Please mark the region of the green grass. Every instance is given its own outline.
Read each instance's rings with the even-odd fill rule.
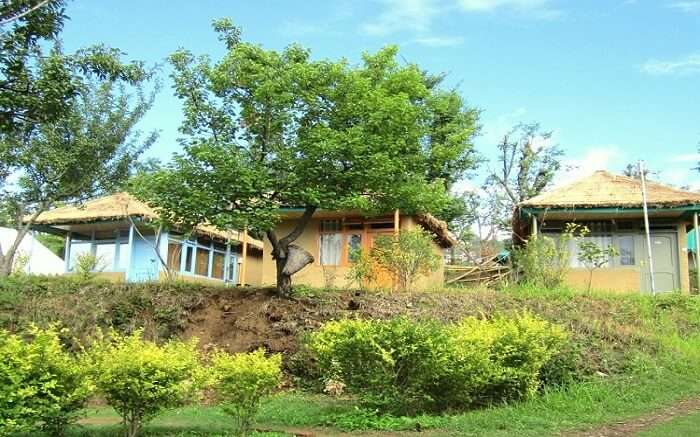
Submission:
[[[681,437],[693,437],[698,435],[698,431],[700,428],[700,412],[677,418],[676,418],[662,424],[654,426],[648,429],[641,431],[637,434],[640,437],[664,437],[668,436]]]

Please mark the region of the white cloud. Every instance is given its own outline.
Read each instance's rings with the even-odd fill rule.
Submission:
[[[700,162],[700,153],[689,153],[687,154],[681,154],[673,156],[668,159],[671,162],[686,162],[695,163]]]
[[[510,8],[524,11],[531,10],[539,10],[545,8],[548,4],[550,0],[459,0],[459,5],[465,10],[471,12],[486,12],[501,8]]]
[[[414,39],[413,42],[417,43],[417,44],[429,47],[442,47],[457,46],[461,45],[465,40],[461,37],[455,37],[429,36],[427,37],[422,37]]]
[[[382,0],[384,7],[384,11],[374,20],[364,24],[361,28],[368,34],[376,36],[381,36],[404,30],[422,32],[428,32],[435,17],[441,13],[442,9],[437,0]]]
[[[480,142],[483,142],[487,147],[491,148],[502,141],[503,137],[513,128],[513,126],[523,121],[523,119],[527,112],[527,109],[523,107],[519,107],[508,113],[503,114],[491,120],[485,120],[481,133]]]
[[[685,13],[700,13],[700,1],[677,1],[671,3],[668,5],[670,8],[678,10]]]
[[[700,54],[692,54],[677,60],[665,61],[653,59],[646,62],[641,66],[641,71],[648,74],[656,76],[671,75],[684,75],[700,73]]]
[[[598,170],[607,170],[614,171],[613,169],[621,167],[624,163],[624,155],[618,146],[614,145],[596,146],[588,148],[581,156],[573,157],[563,160],[562,165],[562,169],[556,177],[554,181],[553,188],[568,184],[593,173]]]

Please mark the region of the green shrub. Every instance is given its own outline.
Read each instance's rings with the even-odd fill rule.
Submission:
[[[407,291],[413,286],[418,277],[426,275],[434,271],[439,267],[440,257],[435,251],[432,238],[429,233],[419,228],[401,232],[395,236],[378,236],[369,255],[378,265],[390,273],[396,279],[398,290]]]
[[[107,338],[99,335],[91,350],[95,382],[98,389],[122,418],[126,427],[126,435],[130,437],[137,435],[142,425],[156,416],[163,410],[180,406],[196,398],[205,383],[205,371],[201,364],[196,339],[186,342],[172,341],[160,346],[152,342],[142,340],[142,331],[137,331],[128,336],[122,336],[114,332]]]
[[[212,365],[215,390],[225,412],[233,417],[237,435],[246,435],[250,431],[253,420],[257,412],[262,398],[272,393],[281,380],[281,355],[276,354],[266,358],[263,350],[258,350],[254,352],[231,355],[223,352],[218,352],[213,356]]]
[[[474,369],[483,371],[482,378],[477,382],[474,400],[479,403],[500,402],[506,400],[526,398],[535,394],[540,386],[540,371],[563,347],[567,337],[563,329],[525,313],[514,317],[498,316],[491,320],[467,318],[453,328],[453,334],[457,350],[467,349],[466,355],[471,357],[479,354],[480,359],[485,352],[488,359],[485,369]],[[470,358],[470,362],[484,363]]]
[[[396,414],[411,414],[419,411],[440,409],[441,404],[448,401],[443,393],[446,386],[443,376],[446,365],[450,359],[449,338],[446,333],[438,324],[429,322],[412,322],[406,319],[400,318],[387,321],[344,320],[326,323],[320,330],[310,336],[309,348],[314,352],[324,379],[342,381],[349,392],[359,396],[366,405]]]
[[[351,250],[349,255],[351,263],[346,278],[351,284],[355,284],[360,290],[365,290],[373,284],[376,278],[377,274],[375,267],[375,262],[368,251],[364,251],[361,249]]]
[[[93,386],[85,367],[78,358],[71,355],[62,347],[57,329],[53,327],[44,330],[33,327],[28,333],[28,340],[0,330],[0,411],[0,435],[13,435],[17,433],[33,433],[42,430],[52,435],[61,435],[67,426],[77,419],[93,390]]]
[[[320,370],[326,381],[340,381],[350,393],[358,396],[364,405],[394,414],[412,414],[425,411],[444,411],[468,406],[529,397],[537,391],[541,384],[540,371],[564,346],[566,334],[559,328],[527,314],[510,318],[497,317],[492,320],[468,318],[458,324],[445,326],[432,322],[415,322],[401,318],[388,321],[345,320],[327,323],[318,331],[310,336],[308,347],[314,353]]]

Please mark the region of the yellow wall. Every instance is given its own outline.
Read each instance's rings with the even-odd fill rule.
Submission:
[[[246,284],[253,286],[259,286],[262,284],[262,280],[263,258],[262,254],[256,255],[251,254],[249,250],[247,255],[246,274]]]
[[[593,273],[592,283],[591,287],[593,290],[608,291],[633,292],[639,292],[641,288],[641,280],[640,271],[636,268],[621,268],[606,268],[596,269]],[[571,269],[567,272],[566,279],[567,285],[580,290],[586,290],[588,286],[589,274],[589,270],[576,268],[578,269]]]
[[[319,262],[319,232],[321,219],[312,219],[301,236],[293,243],[303,248],[313,255],[315,260],[313,264],[308,265],[292,277],[293,284],[300,284],[315,287],[325,287],[330,283],[333,287],[344,288],[356,288],[356,284],[346,278],[349,272],[349,266],[322,266]],[[276,267],[271,255],[272,249],[270,241],[265,238],[262,265],[262,285],[267,286],[273,286],[276,282]],[[444,284],[444,276],[443,251],[439,245],[434,244],[435,253],[439,255],[441,260],[440,267],[430,275],[419,279],[413,288],[420,289],[438,287]],[[283,236],[288,234],[297,222],[293,220],[284,220],[276,227],[277,236]],[[415,220],[409,216],[401,216],[400,221],[400,229],[407,230],[416,226]]]

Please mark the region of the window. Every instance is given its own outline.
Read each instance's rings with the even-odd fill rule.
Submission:
[[[225,254],[220,253],[215,251],[213,255],[212,268],[212,277],[218,279],[224,279],[224,270]]]
[[[237,280],[238,262],[237,256],[233,255],[229,257],[228,276],[228,280],[232,282],[236,282]]]
[[[127,241],[122,241],[118,243],[119,245],[119,257],[117,269],[121,270],[125,270],[128,268],[130,261],[130,247]]]
[[[321,223],[321,232],[319,248],[320,248],[319,261],[321,265],[339,265],[341,259],[342,241],[341,222],[338,220],[323,220]]]
[[[115,243],[97,243],[95,248],[96,264],[96,270],[100,271],[105,270],[110,271],[113,269],[115,257]]]
[[[606,248],[612,244],[612,237],[609,235],[595,235],[593,236],[588,236],[584,237],[584,241],[590,242],[589,241],[593,242],[602,248]],[[586,268],[586,265],[578,260],[579,251],[578,246],[575,241],[570,241],[571,248],[570,253],[570,266],[574,268]],[[610,260],[604,265],[601,267],[610,267]]]
[[[168,241],[167,263],[168,269],[172,271],[179,271],[181,262],[181,243],[174,241]]]
[[[626,236],[620,236],[617,238],[618,248],[619,253],[620,265],[627,266],[633,266],[636,264],[635,259],[635,250],[634,245],[635,239],[633,235]]]
[[[348,234],[347,238],[348,262],[354,262],[354,258],[357,254],[362,248],[362,234]]]
[[[70,248],[70,261],[69,266],[71,271],[75,270],[78,258],[84,255],[92,253],[92,244],[90,241],[72,240]]]
[[[202,248],[197,248],[195,274],[203,276],[208,276],[209,254],[209,250]]]
[[[191,246],[186,246],[185,249],[185,260],[184,271],[189,272],[193,272],[193,268],[194,248]]]

